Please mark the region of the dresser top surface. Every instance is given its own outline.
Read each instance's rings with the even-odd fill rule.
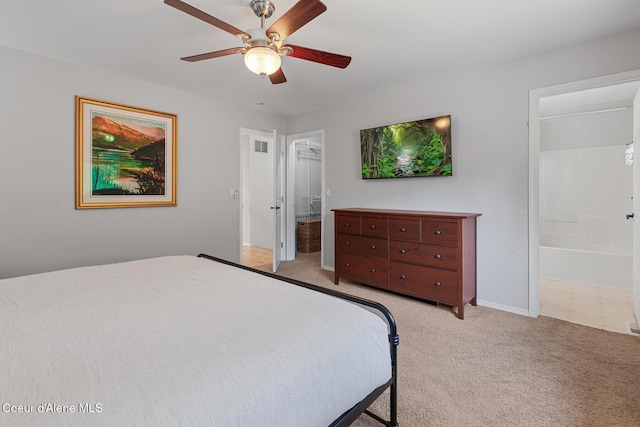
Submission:
[[[483,214],[477,213],[445,212],[435,211],[404,210],[386,209],[362,208],[337,208],[331,210],[337,213],[372,215],[378,215],[391,216],[395,215],[402,216],[426,216],[435,217],[458,218],[480,217]]]

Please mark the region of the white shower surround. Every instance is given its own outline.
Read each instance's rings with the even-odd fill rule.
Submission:
[[[627,290],[633,290],[632,276],[633,258],[631,254],[624,254],[601,251],[589,251],[576,249],[541,246],[539,251],[540,269],[540,277],[548,279],[574,283]]]
[[[633,260],[632,253],[632,223],[623,216],[633,210],[631,197],[633,190],[632,168],[625,163],[626,142],[631,140],[632,111],[628,110],[554,119],[541,123],[540,184],[540,215],[539,220],[540,240],[539,261],[541,278],[629,290],[633,288],[632,277]]]

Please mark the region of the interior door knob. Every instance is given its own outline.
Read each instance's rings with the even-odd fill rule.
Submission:
[[[629,219],[634,218],[634,213],[631,213],[626,215],[626,219]]]

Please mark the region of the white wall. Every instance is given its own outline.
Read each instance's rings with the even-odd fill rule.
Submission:
[[[561,150],[584,148],[627,145],[632,139],[633,108],[627,108],[622,110],[595,112],[571,116],[543,119],[540,123],[540,151]]]
[[[635,32],[489,68],[462,70],[437,79],[426,78],[419,81],[405,82],[399,87],[377,88],[372,98],[355,100],[349,104],[291,118],[288,122],[289,134],[320,128],[325,129],[326,186],[332,196],[326,198],[327,208],[366,207],[457,211],[482,213],[478,220],[477,244],[478,298],[480,303],[521,313],[528,313],[528,92],[532,89],[640,68],[640,57],[637,52],[640,33]],[[359,130],[385,124],[437,116],[452,115],[453,177],[413,178],[394,180],[362,180],[360,175]],[[326,219],[324,231],[326,265],[333,266],[333,219],[331,212]]]
[[[239,188],[238,134],[240,126],[270,131],[275,127],[284,132],[287,119],[251,110],[237,110],[224,103],[100,70],[76,65],[0,47],[2,74],[0,81],[0,128],[2,132],[0,166],[0,278],[64,268],[173,254],[196,254],[202,251],[237,262],[239,253],[239,200],[229,198],[229,188]],[[178,114],[178,207],[74,210],[75,95]]]

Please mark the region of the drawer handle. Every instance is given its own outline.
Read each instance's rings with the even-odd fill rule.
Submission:
[[[347,222],[346,224],[345,222],[345,227],[349,227],[350,225],[351,224]]]
[[[435,286],[437,287],[441,286],[441,282],[435,282]]]
[[[346,263],[345,265],[346,267],[350,267],[350,263]]]
[[[350,245],[350,241],[346,241],[345,244],[346,245]]]
[[[375,273],[376,271],[375,267],[374,269],[373,267],[371,270],[372,273]]]
[[[403,274],[401,274],[400,277],[401,279],[405,279],[407,277]]]
[[[400,252],[401,254],[405,254],[406,252],[406,250],[405,249],[401,249]]]
[[[406,232],[406,228],[403,227],[399,230],[402,232]]]
[[[435,235],[440,235],[441,233],[441,231],[440,230],[436,230],[435,233]]]
[[[435,257],[437,259],[441,259],[441,254],[436,254]]]
[[[371,249],[376,249],[376,245],[371,245]]]
[[[372,229],[376,229],[376,225],[373,224],[369,227]]]

